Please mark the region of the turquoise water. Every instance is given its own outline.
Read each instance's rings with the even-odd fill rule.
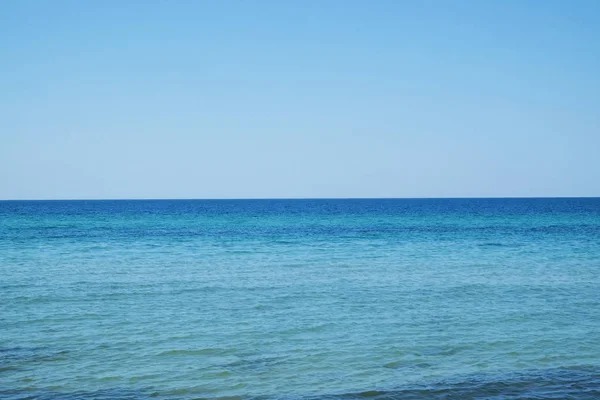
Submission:
[[[419,399],[600,398],[600,199],[278,200],[200,201],[96,201],[0,202],[0,398],[76,399],[119,398],[141,399],[246,398],[276,399],[333,398]]]

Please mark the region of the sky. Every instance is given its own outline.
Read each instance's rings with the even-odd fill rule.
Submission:
[[[476,0],[403,1],[399,0],[207,1],[121,1],[5,0],[0,2],[0,199],[428,197],[499,197],[600,196],[600,1]]]

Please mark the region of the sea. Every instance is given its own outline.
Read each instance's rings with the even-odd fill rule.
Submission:
[[[259,399],[263,400],[346,399],[600,399],[600,198],[503,198],[495,199],[387,199],[0,201],[0,399]]]

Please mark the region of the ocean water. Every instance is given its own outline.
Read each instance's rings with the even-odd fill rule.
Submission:
[[[600,399],[600,198],[565,199],[216,200],[212,201],[0,201],[0,398],[7,399],[349,399]]]

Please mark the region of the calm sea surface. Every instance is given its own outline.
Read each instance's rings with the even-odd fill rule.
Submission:
[[[276,200],[202,201],[0,201],[0,399],[187,399],[210,398],[311,399],[430,399],[600,398],[600,199]]]

